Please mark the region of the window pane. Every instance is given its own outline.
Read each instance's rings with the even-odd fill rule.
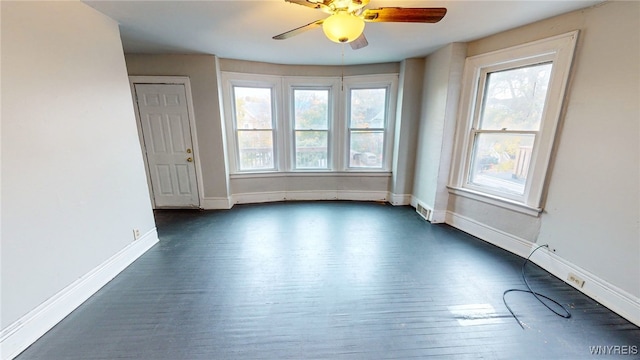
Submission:
[[[350,148],[349,167],[357,167],[380,168],[382,167],[382,160],[384,140],[384,131],[352,131],[350,134]]]
[[[272,129],[272,107],[271,88],[266,88],[234,87],[236,129]]]
[[[238,138],[238,145],[240,161],[240,170],[265,169],[274,169],[273,152],[273,140],[272,131],[268,130],[258,131],[247,131],[239,130],[237,134]]]
[[[549,82],[552,65],[549,63],[491,73],[487,75],[486,87],[484,95],[484,104],[481,116],[480,129],[497,130],[505,128],[509,130],[539,130]]]
[[[371,128],[385,128],[386,104],[386,88],[379,89],[352,89],[350,101],[350,128],[358,128],[362,129]]]
[[[525,186],[530,163],[535,136],[530,134],[496,134],[476,133],[470,178],[472,184],[503,192],[520,195],[524,194]]]
[[[315,168],[327,169],[327,162],[328,133],[325,131],[296,131],[295,135],[296,137],[296,168],[300,169],[304,168],[308,169]]]
[[[328,108],[329,90],[302,90],[294,89],[295,125],[296,130],[305,129],[324,130],[328,129]]]

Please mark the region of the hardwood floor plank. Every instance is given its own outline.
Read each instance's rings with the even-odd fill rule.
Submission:
[[[526,266],[530,286],[568,306],[572,312],[570,320],[555,316],[529,294],[508,293],[508,303],[526,325],[523,331],[504,306],[501,293],[510,288],[524,288],[520,271],[523,259],[446,225],[432,225],[420,218],[412,208],[359,202],[295,202],[236,206],[232,210],[216,211],[167,210],[155,212],[160,242],[17,358],[21,359],[407,359],[428,357],[450,359],[583,359],[591,356],[589,347],[600,345],[640,346],[640,329],[533,264]]]

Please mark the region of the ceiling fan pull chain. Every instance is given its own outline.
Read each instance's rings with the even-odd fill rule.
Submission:
[[[342,43],[341,52],[341,91],[344,92],[344,66],[345,68],[344,59],[344,53],[345,43]]]

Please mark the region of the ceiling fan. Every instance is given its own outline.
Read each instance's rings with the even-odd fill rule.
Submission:
[[[435,23],[441,20],[447,12],[447,8],[414,8],[384,7],[376,9],[363,9],[371,0],[284,0],[288,2],[320,10],[331,15],[330,16],[291,30],[273,37],[273,39],[280,40],[287,39],[306,31],[322,27],[327,38],[338,43],[349,43],[354,50],[367,46],[368,42],[363,33],[365,22],[399,22],[422,23]]]

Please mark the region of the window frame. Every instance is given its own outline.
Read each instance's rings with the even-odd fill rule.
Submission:
[[[287,161],[286,171],[295,172],[331,172],[340,171],[336,167],[338,163],[337,156],[342,150],[337,146],[339,134],[339,110],[341,106],[340,97],[340,79],[336,77],[307,77],[291,76],[283,78],[283,86],[286,90],[287,96],[282,100],[286,103],[285,107],[287,111],[284,115],[283,123],[286,124],[286,136],[288,140],[286,145]],[[327,168],[296,168],[296,142],[295,137],[296,133],[295,122],[295,90],[328,90],[328,130],[327,151]]]
[[[395,119],[398,84],[398,74],[392,75],[374,75],[345,78],[343,92],[344,104],[343,109],[343,137],[342,144],[343,148],[341,161],[344,171],[353,172],[370,172],[391,171],[392,161],[392,155],[395,126]],[[378,131],[382,130],[384,136],[383,141],[382,158],[380,167],[361,167],[349,166],[350,161],[351,129],[350,125],[351,119],[351,90],[368,89],[380,89],[382,88],[386,89],[385,104],[385,110],[384,129],[375,128],[368,131]],[[369,129],[356,129],[356,131],[365,131]]]
[[[464,187],[478,192],[484,192],[491,195],[504,198],[518,202],[523,202],[524,198],[530,193],[535,179],[532,177],[527,177],[523,194],[519,195],[484,187],[471,183],[471,173],[473,169],[472,163],[474,156],[476,136],[480,134],[526,134],[534,136],[534,141],[530,165],[528,169],[532,169],[535,163],[538,146],[545,124],[545,114],[548,107],[550,88],[547,92],[540,126],[538,130],[494,130],[480,129],[486,97],[487,83],[491,74],[504,71],[544,64],[553,63],[553,55],[547,54],[530,58],[483,67],[479,73],[478,86],[475,95],[475,102],[473,115],[467,147],[468,151],[466,158],[464,171],[466,176],[466,182]],[[551,76],[548,84],[551,85]],[[553,74],[553,66],[551,71]]]
[[[276,172],[283,168],[281,161],[282,145],[282,136],[279,135],[280,129],[278,120],[280,111],[280,107],[278,103],[279,94],[281,87],[281,82],[277,77],[265,76],[246,76],[243,74],[235,74],[232,76],[225,76],[223,73],[224,91],[223,101],[225,112],[225,118],[228,147],[231,151],[233,160],[230,165],[231,173],[247,174],[252,173],[265,173]],[[236,113],[235,94],[235,87],[262,88],[267,88],[271,90],[271,101],[273,152],[273,168],[257,169],[241,169],[240,153],[239,149]]]
[[[332,128],[331,126],[332,118],[331,114],[333,107],[331,96],[331,88],[311,87],[306,87],[296,86],[291,88],[291,98],[290,100],[292,108],[291,113],[291,133],[292,137],[291,141],[292,145],[291,157],[292,155],[291,169],[297,171],[323,171],[330,170],[332,163],[331,159],[333,151],[332,150]],[[327,121],[325,129],[307,128],[298,128],[296,121],[297,120],[295,110],[296,102],[296,91],[327,91]],[[300,133],[309,132],[322,132],[326,133],[327,140],[326,147],[326,159],[327,163],[325,167],[298,167],[298,140],[297,136],[300,131]]]
[[[556,132],[562,114],[565,95],[578,35],[578,30],[568,33],[529,43],[467,58],[464,70],[457,133],[449,189],[451,193],[467,197],[531,215],[538,216],[542,210],[549,165],[552,155]],[[474,147],[475,134],[483,132],[478,127],[482,113],[488,74],[496,72],[544,63],[553,63],[541,123],[534,142],[524,192],[521,196],[476,185],[470,182]],[[527,131],[513,131],[520,133]]]

